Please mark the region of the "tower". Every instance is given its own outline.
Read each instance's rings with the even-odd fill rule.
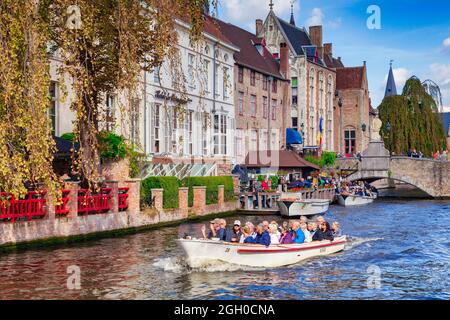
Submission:
[[[294,11],[293,6],[295,2],[295,0],[291,0],[291,11],[290,24],[294,26],[295,26]]]
[[[385,93],[385,97],[397,95],[397,91],[395,81],[393,72],[392,67],[393,60],[391,60],[390,63],[390,68],[387,83]]]

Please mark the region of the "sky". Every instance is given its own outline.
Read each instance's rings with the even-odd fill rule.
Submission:
[[[398,91],[400,94],[406,80],[414,75],[423,81],[430,78],[440,86],[446,111],[450,111],[450,0],[430,0],[426,1],[406,0],[371,0],[297,0],[294,4],[294,15],[297,26],[323,25],[323,42],[333,42],[333,53],[335,57],[342,57],[345,66],[361,66],[365,60],[368,68],[369,88],[373,106],[378,107],[384,96],[390,60],[393,60],[393,68]],[[220,19],[237,25],[252,32],[255,31],[255,19],[259,18],[265,20],[269,10],[269,0],[219,0],[218,13]],[[273,0],[275,13],[285,20],[290,21],[291,0]],[[366,12],[372,4],[379,7],[379,27],[369,29],[367,21],[372,19],[373,11]]]

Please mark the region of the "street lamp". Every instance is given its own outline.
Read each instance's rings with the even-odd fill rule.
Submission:
[[[390,123],[391,122],[387,122],[386,126],[386,130],[388,134],[389,145],[392,143],[390,143],[391,141],[391,133],[390,135],[392,128],[392,127]],[[392,157],[392,153],[390,145],[389,147],[389,152]]]
[[[361,127],[362,131],[365,132],[366,132],[367,126],[364,122]]]

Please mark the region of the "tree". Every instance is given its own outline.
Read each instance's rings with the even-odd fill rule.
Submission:
[[[406,82],[401,96],[391,96],[385,98],[379,108],[379,114],[383,124],[381,131],[387,149],[396,154],[403,154],[412,149],[416,149],[425,155],[430,156],[436,151],[446,148],[446,134],[437,112],[437,107],[432,97],[426,92],[419,79],[413,77]],[[387,125],[390,124],[390,131]]]
[[[122,107],[126,112],[132,112],[131,104],[135,97],[138,78],[142,70],[151,70],[166,58],[176,59],[177,34],[174,27],[175,19],[180,18],[191,23],[191,42],[197,42],[201,37],[203,26],[203,7],[208,0],[76,0],[3,0],[0,4],[0,111],[1,122],[0,127],[0,189],[12,193],[25,192],[24,182],[52,184],[55,179],[51,166],[53,145],[47,113],[50,101],[48,96],[49,86],[49,62],[47,54],[48,47],[64,61],[59,71],[60,76],[70,76],[76,99],[72,101],[71,108],[77,116],[74,125],[75,140],[80,142],[80,148],[73,164],[93,186],[98,182],[99,170],[98,126],[102,116],[102,102],[107,93],[122,92],[127,98]]]

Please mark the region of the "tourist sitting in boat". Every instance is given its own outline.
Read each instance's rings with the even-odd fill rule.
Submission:
[[[255,240],[257,244],[268,246],[271,244],[271,239],[270,235],[268,231],[264,229],[264,225],[262,223],[257,226],[256,231],[257,234]]]
[[[310,232],[308,231],[307,224],[305,223],[301,223],[300,227],[305,237],[304,242],[307,243],[311,242],[312,240],[312,236]]]
[[[240,240],[242,235],[241,228],[241,223],[239,220],[235,220],[233,226],[232,233],[231,242],[236,243],[240,242]]]
[[[269,225],[270,225],[269,221],[265,220],[263,221],[262,222],[263,227],[264,225],[264,230],[267,231],[269,230]]]
[[[301,244],[299,243],[304,243],[305,239],[305,236],[300,227],[301,225],[299,221],[295,221],[292,228],[295,232],[295,237],[293,238],[294,242],[294,243]]]
[[[254,236],[253,238],[253,229],[246,225],[242,230],[242,235],[244,239],[243,239],[242,243],[247,243],[245,244],[252,243],[256,243],[256,240]]]
[[[311,236],[312,238],[317,230],[317,223],[313,222],[309,222],[307,226],[307,230],[308,230]]]
[[[271,244],[279,244],[279,241],[280,237],[277,224],[270,224],[269,227],[269,231],[271,242]]]
[[[293,239],[289,231],[289,228],[284,226],[280,229],[282,230],[280,240],[279,238],[279,243],[282,244],[291,244],[293,243]]]
[[[228,228],[227,227],[227,223],[225,219],[219,219],[220,223],[219,236],[220,240],[227,242],[231,242],[232,235],[232,231]]]
[[[305,184],[305,180],[303,178],[299,178],[298,180],[291,182],[288,186],[289,189],[298,188],[303,188]]]
[[[328,222],[322,222],[318,229],[314,234],[312,238],[313,241],[317,241],[328,240],[333,241],[334,239],[333,233]]]
[[[340,227],[340,223],[336,221],[335,220],[332,224],[332,228],[331,229],[334,237],[338,237],[342,236],[342,231]]]
[[[250,231],[250,234],[255,240],[256,236],[256,229],[253,223],[249,221],[244,225],[248,227]],[[244,240],[241,236],[242,244],[244,241]]]

